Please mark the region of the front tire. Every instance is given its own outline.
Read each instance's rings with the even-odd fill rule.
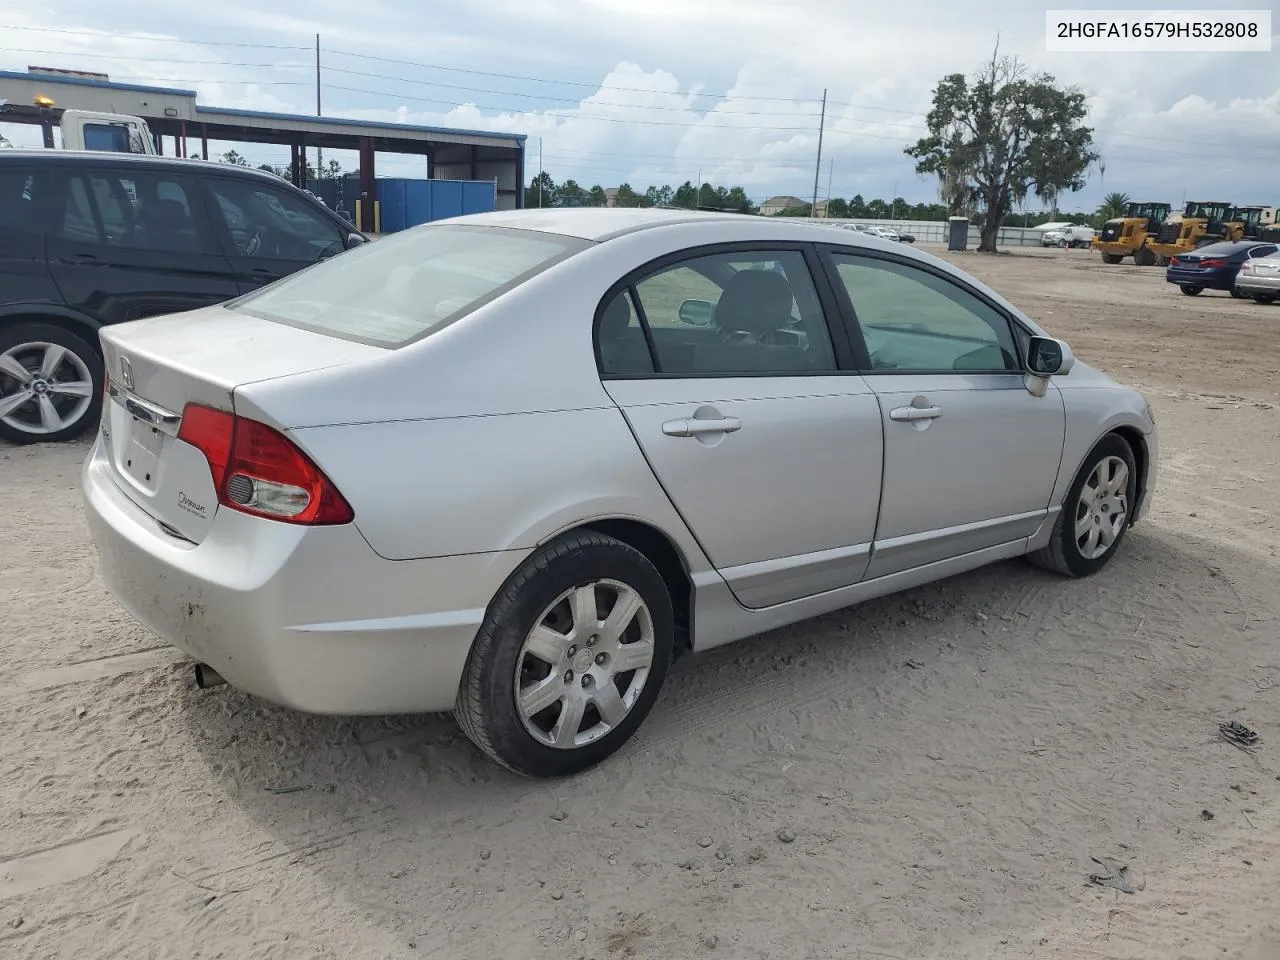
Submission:
[[[1111,264],[1119,264],[1123,259],[1123,255],[1106,253],[1102,253],[1101,257],[1104,263]]]
[[[66,441],[77,437],[97,421],[101,411],[104,372],[101,358],[96,350],[83,338],[62,328],[44,323],[26,323],[0,330],[0,437],[17,444]]]
[[[558,539],[537,550],[512,574],[490,604],[467,661],[454,713],[465,734],[490,758],[517,773],[533,777],[561,777],[578,773],[604,760],[631,737],[655,703],[672,657],[674,630],[673,604],[661,574],[641,552],[613,538],[594,532],[578,532]]]
[[[1189,296],[1196,296],[1201,293],[1203,288],[1195,286],[1184,285],[1179,288],[1183,294]]]
[[[1259,293],[1254,295],[1254,298],[1257,303],[1264,305],[1270,304],[1275,302],[1278,297],[1274,294]]]
[[[1102,569],[1116,553],[1125,535],[1136,500],[1138,478],[1134,454],[1128,443],[1116,434],[1108,434],[1089,453],[1067,493],[1048,546],[1027,556],[1036,565],[1068,577],[1088,576]]]
[[[1248,296],[1239,290],[1234,286],[1228,289],[1230,296],[1235,299],[1248,299]]]

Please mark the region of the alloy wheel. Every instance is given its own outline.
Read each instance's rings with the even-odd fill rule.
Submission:
[[[44,342],[29,342],[16,345],[0,354],[0,420],[13,429],[36,436],[56,433],[78,422],[92,405],[94,388],[92,376],[84,361],[72,350],[59,344]]]

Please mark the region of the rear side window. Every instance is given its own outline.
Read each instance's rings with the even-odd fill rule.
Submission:
[[[215,253],[216,247],[203,220],[193,207],[183,179],[155,171],[103,171],[75,173],[68,178],[60,235],[65,241],[118,248],[173,253]]]
[[[7,167],[0,169],[0,229],[6,234],[32,234],[41,232],[43,222],[40,205],[47,199],[41,195],[45,182],[42,178],[38,180],[34,172]]]
[[[236,310],[318,332],[394,348],[419,338],[508,291],[559,260],[589,246],[588,242],[564,236],[503,228],[443,225],[418,228],[365,244],[233,302]]]

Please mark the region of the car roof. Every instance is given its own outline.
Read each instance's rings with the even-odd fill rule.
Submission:
[[[453,218],[451,223],[514,228],[564,235],[592,241],[602,241],[611,237],[647,229],[678,224],[749,219],[745,215],[664,208],[598,208],[528,208],[521,210],[498,211]]]
[[[187,171],[213,171],[263,179],[275,183],[281,182],[281,178],[265,171],[215,161],[142,154],[133,154],[105,151],[49,149],[8,149],[0,152],[0,163],[45,164],[81,164],[88,161],[98,164],[138,165]]]
[[[1194,255],[1203,256],[1209,254],[1217,255],[1226,254],[1233,254],[1252,249],[1256,247],[1274,245],[1271,241],[1244,240],[1240,241],[1229,241],[1214,243],[1193,250]]]

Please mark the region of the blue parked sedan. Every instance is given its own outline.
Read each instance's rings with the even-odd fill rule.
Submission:
[[[1167,268],[1166,281],[1179,286],[1183,294],[1194,296],[1206,289],[1225,290],[1238,299],[1245,296],[1235,288],[1235,277],[1246,260],[1258,259],[1275,254],[1280,248],[1277,244],[1252,241],[1237,241],[1211,244],[1171,259]]]

